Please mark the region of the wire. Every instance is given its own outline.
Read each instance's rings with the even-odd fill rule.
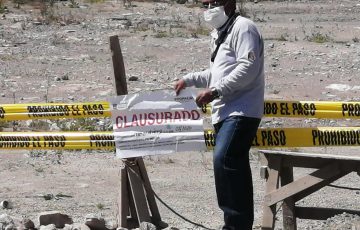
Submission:
[[[172,212],[179,217],[185,221],[194,225],[198,227],[199,227],[209,230],[215,230],[210,228],[209,228],[203,225],[192,221],[182,215],[177,212],[167,204],[152,190],[152,192],[159,202],[161,203]]]
[[[177,216],[184,220],[185,221],[194,225],[198,227],[200,227],[207,230],[216,230],[207,227],[203,225],[190,220],[177,212],[166,203],[156,194],[152,188],[151,186],[150,188],[150,192],[155,196],[157,200],[161,203],[172,212]],[[145,186],[141,176],[136,171],[132,169],[132,166],[136,165],[135,161],[123,161],[134,174],[141,179],[141,181],[143,184]]]
[[[347,187],[343,186],[339,186],[331,184],[327,185],[327,186],[341,189],[354,190],[360,191],[360,188]]]

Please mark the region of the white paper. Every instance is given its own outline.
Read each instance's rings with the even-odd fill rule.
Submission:
[[[181,91],[180,95],[176,96],[174,90],[166,90],[148,91],[135,94],[114,97],[109,99],[111,105],[113,126],[116,146],[116,152],[118,157],[123,158],[135,157],[148,155],[165,154],[188,151],[202,151],[206,150],[203,127],[203,120],[200,109],[195,105],[195,99],[197,91],[194,89],[186,89]]]

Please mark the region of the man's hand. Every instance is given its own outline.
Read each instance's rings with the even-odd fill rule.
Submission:
[[[214,96],[212,94],[211,89],[206,89],[202,91],[197,95],[196,99],[196,103],[198,107],[202,107],[205,104],[207,104],[213,101],[214,100]]]
[[[179,96],[180,91],[185,88],[186,88],[186,84],[184,80],[183,79],[179,79],[181,80],[178,80],[175,84],[174,88],[177,96],[178,94]]]

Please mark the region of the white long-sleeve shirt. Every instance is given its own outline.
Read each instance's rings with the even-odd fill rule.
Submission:
[[[215,87],[219,92],[221,96],[219,99],[215,99],[212,103],[212,123],[215,124],[230,116],[238,115],[248,117],[261,118],[263,114],[264,100],[264,47],[261,35],[253,22],[243,17],[238,16],[233,23],[231,30],[225,40],[220,46],[214,62],[210,64],[210,68],[200,72],[189,73],[183,78],[188,86],[194,86],[198,88],[211,88]],[[212,51],[216,48],[215,40],[217,39],[219,31],[215,30],[211,33],[212,41]]]

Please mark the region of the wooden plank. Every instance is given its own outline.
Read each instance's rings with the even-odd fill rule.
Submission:
[[[347,171],[342,170],[340,173],[333,176],[317,184],[306,190],[302,191],[297,194],[293,196],[295,201],[296,202],[304,198],[313,193],[326,186],[344,176],[351,172],[351,170],[347,170]]]
[[[124,95],[128,93],[126,80],[125,69],[123,59],[119,42],[118,36],[110,36],[110,49],[112,57],[113,66],[115,81],[115,85],[116,95]],[[121,185],[119,193],[118,204],[118,211],[119,215],[117,221],[120,227],[127,227],[128,223],[127,222],[127,216],[130,208],[129,203],[129,192],[130,187],[127,186],[129,182],[127,178],[128,176],[126,163],[124,167],[121,171]],[[123,183],[124,180],[127,183]]]
[[[296,207],[295,210],[298,218],[305,219],[321,220],[325,220],[336,215],[341,214],[345,212],[351,214],[360,215],[360,211],[356,210],[340,209],[325,208],[311,207]]]
[[[118,36],[116,35],[110,37],[110,48],[112,57],[113,67],[115,79],[116,94],[119,95],[125,95],[128,93],[127,86],[126,78],[125,69],[123,58],[119,42]]]
[[[359,162],[360,161],[360,157],[356,157],[339,155],[325,154],[311,153],[295,152],[285,151],[265,150],[259,150],[260,153],[267,155],[271,154],[272,155],[291,156],[298,157],[315,158],[328,159],[335,160],[333,159],[340,160],[351,161],[355,161]]]
[[[282,205],[283,213],[283,224],[284,230],[296,230],[297,228],[296,222],[295,203],[293,197],[288,197],[290,198],[285,199]],[[292,182],[293,182],[293,168],[291,167],[282,167],[280,172],[281,186],[284,186]]]
[[[321,168],[323,165],[328,164],[334,161],[334,159],[314,158],[309,158],[301,156],[284,156],[283,159],[283,163],[282,165],[286,167],[292,167],[311,168]]]
[[[319,168],[326,164],[329,164],[334,161],[341,162],[341,164],[345,164],[347,169],[350,167],[354,168],[355,172],[356,168],[360,166],[360,161],[357,161],[353,159],[341,159],[321,158],[312,157],[296,156],[286,156],[286,155],[282,157],[282,165],[285,166],[299,167],[308,168]]]
[[[137,220],[137,215],[135,206],[135,202],[132,195],[130,195],[129,198],[129,207],[130,215],[131,219],[135,220],[135,222],[139,222]],[[131,187],[129,183],[128,187],[129,189],[129,193],[132,194]],[[129,218],[128,221],[129,223]],[[128,168],[127,169],[128,171]],[[129,225],[128,226],[129,228]]]
[[[127,218],[129,211],[129,202],[128,186],[127,173],[125,167],[125,166],[120,169],[120,179],[121,177],[120,186],[120,191],[121,191],[118,196],[118,215],[117,220],[119,228],[120,227],[127,227]]]
[[[133,166],[128,166],[128,176],[130,184],[132,194],[135,205],[137,215],[139,223],[144,222],[150,222],[151,224],[151,220],[149,211],[146,200],[144,189],[140,175],[140,173],[139,169],[137,165],[131,165]]]
[[[142,158],[138,158],[137,161],[138,163],[141,176],[144,183],[144,186],[146,191],[146,195],[149,207],[152,215],[152,219],[155,223],[159,223],[161,220],[160,214],[158,208],[153,191],[148,175],[146,169],[144,162]]]
[[[265,194],[265,200],[267,203],[267,205],[271,205],[275,204],[280,201],[297,194],[318,184],[325,180],[335,176],[341,173],[338,162],[333,163],[328,165],[320,169],[289,184],[282,187],[275,191]]]
[[[265,194],[269,194],[270,192],[274,191],[278,188],[279,182],[279,174],[281,162],[281,157],[272,157],[268,159],[269,175],[266,184]],[[265,202],[264,201],[263,208],[263,212],[262,225],[261,229],[264,230],[274,229],[275,224],[276,206],[277,205],[269,205]]]

